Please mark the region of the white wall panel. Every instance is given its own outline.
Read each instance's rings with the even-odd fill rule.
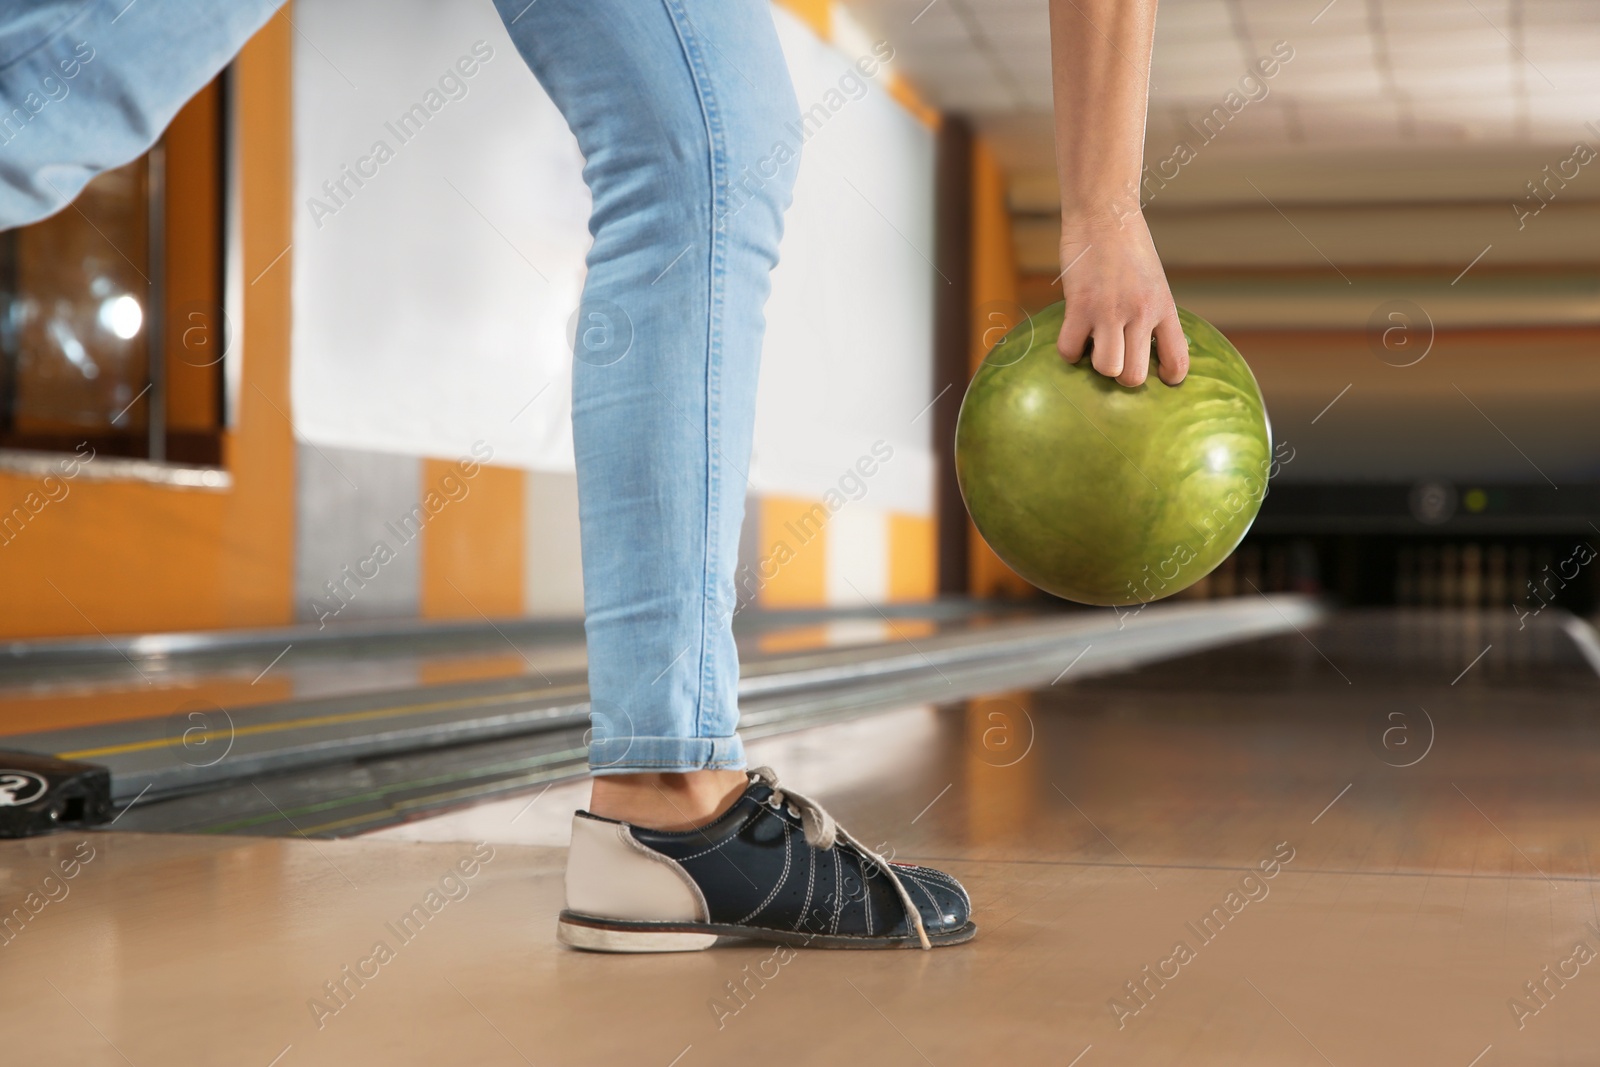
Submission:
[[[496,464],[570,470],[570,353],[564,335],[581,286],[590,203],[574,138],[509,41],[491,5],[483,0],[302,0],[296,5],[295,104],[296,179],[293,400],[297,433],[307,440],[340,446],[455,458],[481,439],[493,444]],[[475,41],[492,50],[457,100],[440,90],[441,104],[416,134],[403,142],[395,125],[463,57],[472,57]],[[322,186],[369,157],[380,140],[394,155],[337,201]],[[338,209],[328,215],[312,198]]]
[[[799,177],[767,311],[768,322],[751,478],[755,492],[818,498],[881,439],[895,454],[870,481],[871,506],[927,515],[932,509],[931,415],[921,414],[931,397],[932,303],[937,278],[933,266],[933,136],[892,99],[878,79],[864,79],[865,91],[849,91],[851,62],[786,13],[776,12],[801,111],[844,100],[804,143]]]
[[[826,556],[825,573],[828,604],[838,606],[856,606],[887,601],[889,592],[889,532],[886,512],[859,504],[847,504],[831,517],[826,528]]]
[[[525,614],[536,617],[565,618],[582,616],[584,610],[576,476],[571,472],[540,472],[527,473],[525,485],[525,519],[524,596]]]
[[[496,464],[571,471],[569,319],[581,288],[589,206],[576,143],[483,0],[303,0],[296,6],[296,188],[293,401],[298,436],[325,445],[454,458],[482,439],[493,444]],[[819,497],[880,440],[894,450],[868,488],[873,508],[931,512],[930,392],[933,220],[933,136],[871,80],[849,81],[850,63],[785,12],[775,12],[802,108],[838,103],[803,147],[801,175],[771,299],[752,475],[754,492]],[[492,52],[458,97],[428,94],[477,41]],[[393,154],[358,186],[323,188],[372,157],[380,140]],[[395,124],[414,104],[438,104],[420,131],[402,141]]]

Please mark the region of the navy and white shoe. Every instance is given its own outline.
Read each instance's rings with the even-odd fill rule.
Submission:
[[[566,877],[566,907],[559,916],[558,941],[575,948],[616,952],[694,951],[711,947],[719,937],[750,938],[806,947],[863,949],[932,947],[962,943],[976,935],[969,896],[957,880],[939,870],[890,862],[849,835],[817,802],[781,787],[770,768],[750,772],[750,784],[729,811],[701,828],[674,832],[644,829],[580,811],[575,814]]]

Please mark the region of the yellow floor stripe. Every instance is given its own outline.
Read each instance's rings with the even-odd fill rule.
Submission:
[[[232,737],[260,735],[307,727],[324,727],[404,715],[480,706],[491,701],[483,697],[474,697],[453,700],[394,706],[366,711],[296,719],[244,727],[233,730]],[[174,742],[168,738],[160,738],[103,747],[56,753],[56,759],[79,760],[171,747]],[[493,702],[506,702],[526,694],[552,695],[551,690],[529,690],[524,694],[514,693],[495,698]],[[583,687],[568,687],[567,692],[573,695],[584,694]]]

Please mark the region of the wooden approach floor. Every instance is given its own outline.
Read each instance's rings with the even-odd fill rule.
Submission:
[[[11,917],[0,945],[0,1042],[4,1063],[98,1065],[519,1064],[1002,1064],[1435,1065],[1600,1064],[1600,678],[1555,627],[1507,627],[1468,617],[1339,617],[1316,630],[1115,677],[938,708],[917,708],[762,742],[754,752],[870,841],[890,840],[901,857],[940,862],[969,884],[982,931],[971,945],[929,953],[783,953],[755,944],[661,957],[606,957],[561,950],[552,941],[564,852],[549,840],[574,790],[484,808],[377,838],[330,841],[155,836],[110,831],[0,845],[0,904]]]

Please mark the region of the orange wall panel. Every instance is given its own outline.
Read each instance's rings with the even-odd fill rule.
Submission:
[[[221,358],[221,330],[214,314],[221,305],[222,249],[217,230],[222,211],[220,156],[216,143],[222,119],[220,82],[213,81],[184,107],[166,131],[166,257],[165,330],[166,416],[168,429],[208,431],[218,425],[218,375],[222,368],[210,361]]]
[[[982,139],[974,141],[972,185],[973,206],[972,217],[972,300],[974,309],[998,302],[1016,302],[1019,294],[1019,275],[1012,235],[1012,222],[1009,208],[1007,179],[992,151]],[[986,353],[983,329],[974,331],[972,360],[974,370]]]
[[[832,32],[832,0],[775,0],[777,6],[784,8],[809,25],[819,38],[825,41],[831,40]]]
[[[493,618],[520,615],[523,611],[525,542],[524,511],[525,474],[519,469],[483,467],[469,480],[460,480],[458,462],[430,459],[423,462],[421,495],[422,505],[430,511],[442,501],[426,525],[422,540],[421,581],[421,615],[426,618]],[[466,495],[452,500],[445,487],[466,485]]]
[[[981,139],[974,143],[972,235],[972,297],[975,325],[970,366],[975,370],[986,353],[985,331],[990,321],[985,313],[993,305],[1015,305],[1019,297],[1019,277],[1008,202],[1007,179],[993,153]],[[1032,595],[1033,588],[998,558],[972,526],[969,537],[969,581],[972,594],[979,597]]]
[[[895,602],[931,600],[937,592],[936,527],[933,517],[890,513],[888,518],[889,538],[889,601]]]
[[[764,607],[821,607],[827,603],[827,508],[818,501],[785,497],[767,497],[760,500],[759,555],[755,565],[756,575],[760,582],[759,603]]]
[[[942,114],[938,109],[927,103],[913,85],[897,73],[892,72],[887,84],[887,90],[890,96],[925,126],[936,131],[941,126]]]
[[[292,622],[296,450],[289,414],[292,307],[293,171],[292,74],[293,39],[292,4],[287,4],[239,54],[234,85],[237,101],[245,306],[242,332],[242,369],[236,429],[224,439],[224,459],[235,477],[235,491],[224,496],[224,553],[217,565],[224,572],[218,613],[226,627]]]

